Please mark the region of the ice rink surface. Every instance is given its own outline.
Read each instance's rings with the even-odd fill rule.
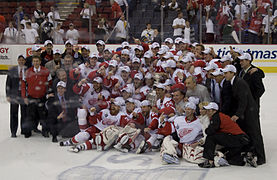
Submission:
[[[5,99],[5,86],[6,76],[1,74],[0,79],[1,87],[0,94],[0,106],[1,110],[0,125],[0,180],[59,180],[118,179],[123,180],[128,179],[138,179],[140,180],[149,179],[153,180],[158,179],[183,179],[192,180],[196,179],[203,180],[226,180],[230,179],[235,180],[262,180],[275,179],[277,176],[277,99],[276,93],[277,85],[277,74],[266,74],[264,81],[266,91],[261,100],[261,122],[267,158],[267,163],[257,168],[233,166],[209,169],[204,169],[200,168],[195,164],[191,164],[181,160],[180,165],[162,165],[159,154],[152,152],[147,154],[139,155],[128,153],[126,154],[111,150],[104,152],[97,152],[96,150],[84,151],[77,154],[73,153],[67,151],[68,147],[61,147],[56,143],[52,143],[50,138],[44,138],[40,135],[36,134],[26,140],[21,134],[19,129],[17,133],[18,138],[10,138],[9,119],[9,105]]]

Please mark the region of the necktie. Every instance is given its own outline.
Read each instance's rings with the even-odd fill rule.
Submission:
[[[65,117],[66,111],[66,107],[64,98],[62,95],[61,100],[62,109],[64,113],[64,118],[62,119],[64,123],[65,121],[66,123],[66,115]]]

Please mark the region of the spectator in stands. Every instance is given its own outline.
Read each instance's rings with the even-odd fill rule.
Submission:
[[[174,30],[173,36],[175,37],[173,38],[182,37],[183,37],[183,31],[185,27],[186,23],[185,24],[185,19],[183,19],[183,14],[182,12],[178,12],[178,17],[175,19],[174,20],[172,26]]]
[[[34,16],[36,19],[36,21],[40,26],[41,24],[44,20],[45,16],[45,14],[41,9],[41,4],[39,3],[37,3],[36,8],[37,8],[34,12]]]
[[[21,24],[25,25],[23,26],[26,27],[26,22],[31,22],[31,21],[28,15],[26,14],[24,14],[24,16],[23,20],[21,20],[20,24]]]
[[[108,32],[108,27],[106,27],[105,22],[106,21],[102,18],[103,19],[100,19],[97,27],[94,32],[95,34],[95,41],[101,40],[103,40],[101,39],[106,40],[109,33]]]
[[[184,39],[188,41],[186,42],[190,42],[189,43],[193,40],[194,40],[194,32],[192,35],[191,31],[192,33],[192,29],[191,29],[189,21],[185,21],[184,35]]]
[[[120,18],[117,22],[115,26],[115,31],[116,33],[115,38],[116,36],[116,41],[119,43],[121,43],[125,41],[126,41],[128,35],[127,32],[127,28],[129,28],[130,27],[128,22],[125,19],[125,17],[123,13]]]
[[[116,2],[120,7],[123,13],[124,11],[125,13],[125,7],[124,0],[114,0],[114,2]]]
[[[272,42],[273,44],[277,44],[277,17],[276,15],[273,21],[272,32]]]
[[[32,16],[31,20],[31,24],[32,28],[36,30],[38,33],[39,27],[39,26],[36,22],[36,20],[34,16]]]
[[[47,15],[48,19],[49,17],[49,22],[53,24],[55,28],[57,26],[58,22],[59,20],[60,22],[60,15],[57,9],[56,10],[54,6],[51,6],[50,9],[50,11]]]
[[[214,24],[210,17],[210,13],[207,13],[206,18],[206,43],[214,43],[214,35],[215,33],[214,28]]]
[[[180,9],[180,8],[177,2],[175,1],[177,0],[171,0],[171,1],[168,5],[168,9],[172,11],[179,11]]]
[[[93,16],[93,12],[92,8],[90,12],[89,4],[87,2],[86,4],[85,2],[84,7],[81,11],[80,13],[82,22],[82,27],[84,28],[88,28],[89,26],[89,18],[91,12],[91,16]],[[88,30],[89,32],[89,29]]]
[[[154,31],[151,27],[151,23],[146,23],[146,29],[142,31],[141,36],[141,38],[143,38],[145,43],[152,43],[155,37]]]
[[[35,44],[38,40],[39,36],[36,30],[31,27],[31,23],[29,22],[26,23],[26,27],[23,31],[23,32],[25,35],[25,43],[30,44]]]
[[[245,21],[247,18],[247,10],[246,6],[242,3],[242,0],[237,0],[237,4],[234,9],[235,11],[235,15],[236,17],[240,17],[241,19],[241,20]]]
[[[263,40],[263,44],[268,44],[266,43],[270,44],[272,43],[272,39],[271,32],[272,34],[271,26],[273,22],[273,18],[274,18],[272,14],[272,9],[269,9],[269,14],[264,17],[262,23],[263,26],[262,31]],[[268,40],[268,35],[269,37],[269,43]],[[268,20],[268,18],[269,19],[269,23]],[[269,15],[269,18],[268,17]]]
[[[222,37],[223,43],[227,44],[231,44],[240,43],[239,39],[235,31],[234,30],[233,25],[234,27],[234,22],[231,20],[229,20],[227,24],[224,26],[223,31],[223,35]]]
[[[61,29],[62,24],[61,26],[61,23],[58,23],[56,28],[53,29],[51,36],[53,40],[54,44],[64,44],[64,39],[63,41],[64,35],[64,31],[65,30]]]
[[[66,36],[65,38],[70,41],[75,45],[78,44],[78,40],[80,36],[78,30],[75,29],[73,23],[70,23],[69,26],[69,28],[67,32],[66,31]]]
[[[199,34],[198,32],[199,26],[197,14],[198,14],[198,10],[199,6],[196,0],[188,0],[187,3],[187,9],[186,7],[188,20],[190,22],[191,28],[192,26],[195,32],[195,36],[197,42],[198,40],[198,34]]]
[[[111,1],[112,9],[112,18],[115,19],[119,19],[121,17],[122,13],[122,11],[119,5],[116,1]]]
[[[240,16],[238,13],[236,16],[236,19],[233,21],[234,25],[233,27],[236,32],[239,38],[240,36],[240,32],[241,34],[241,43],[244,43],[245,41],[245,32],[244,32],[246,28],[247,24],[246,25],[246,21],[245,21],[241,19],[240,20]]]
[[[8,44],[15,44],[17,39],[16,36],[17,38],[17,30],[18,29],[14,28],[13,23],[11,20],[9,23],[9,26],[5,29],[4,34],[4,42]]]
[[[261,37],[260,37],[262,25],[262,19],[263,21],[262,17],[261,13],[260,13],[256,11],[255,10],[252,14],[252,16],[250,24],[248,31],[248,43],[251,44],[259,44],[261,41]]]
[[[45,21],[41,24],[42,33],[41,34],[41,41],[43,44],[46,40],[50,40],[52,41],[51,35],[53,27],[54,27],[52,23],[50,21],[49,23],[49,18],[47,17],[45,17]]]
[[[18,22],[21,22],[22,19],[23,21],[24,16],[23,7],[21,6],[20,5],[17,9],[17,10],[13,16],[13,18],[15,22],[15,27],[19,26],[18,25]],[[18,20],[19,17],[19,21]]]
[[[16,37],[17,39],[16,43],[17,42],[19,44],[25,44],[26,43],[25,36],[24,31],[23,33],[24,27],[23,23],[22,25],[21,23],[18,29]]]
[[[221,3],[220,7],[217,14],[216,19],[218,21],[218,25],[217,27],[220,37],[221,38],[223,34],[223,30],[224,26],[228,23],[228,19],[233,17],[232,12],[231,14],[231,9],[225,0],[223,0]]]

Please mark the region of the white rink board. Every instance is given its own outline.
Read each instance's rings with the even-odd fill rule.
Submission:
[[[10,138],[9,123],[9,105],[5,100],[5,85],[6,75],[0,75],[0,82],[2,85],[0,92],[0,107],[2,113],[0,119],[0,161],[1,165],[0,172],[0,180],[70,180],[113,179],[128,180],[137,179],[142,180],[149,179],[164,179],[168,180],[175,179],[196,180],[194,179],[205,180],[254,180],[258,179],[261,180],[274,179],[277,175],[277,156],[276,131],[277,127],[276,112],[276,102],[277,74],[266,74],[264,81],[266,87],[266,91],[261,100],[261,121],[263,134],[267,157],[267,164],[261,166],[257,168],[232,166],[219,168],[207,169],[200,169],[197,165],[188,163],[181,159],[181,165],[162,165],[160,160],[159,153],[152,152],[147,154],[140,155],[132,154],[125,154],[112,150],[104,152],[98,152],[94,150],[87,151],[76,154],[67,151],[68,147],[59,147],[59,145],[51,142],[51,138],[43,138],[41,135],[35,134],[27,140],[21,135],[18,129],[17,138]]]

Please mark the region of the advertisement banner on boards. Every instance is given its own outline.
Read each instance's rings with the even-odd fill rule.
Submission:
[[[218,44],[208,44],[204,47],[212,47],[217,55],[221,57],[228,54],[230,50],[230,46],[234,47],[241,49],[246,52],[250,52],[253,56],[254,60],[254,64],[264,69],[268,69],[268,71],[277,71],[277,45],[240,45]],[[0,44],[0,70],[7,70],[11,66],[17,64],[17,59],[18,55],[22,54],[27,57],[32,55],[32,45],[16,45]],[[54,49],[57,48],[63,53],[65,49],[65,45],[54,45]],[[106,45],[105,48],[109,48],[115,51],[121,45]],[[97,47],[93,44],[89,45],[91,52],[97,52]],[[82,44],[74,47],[76,50],[81,49]],[[43,45],[39,45],[43,48],[44,49]],[[135,45],[130,45],[133,46]]]

